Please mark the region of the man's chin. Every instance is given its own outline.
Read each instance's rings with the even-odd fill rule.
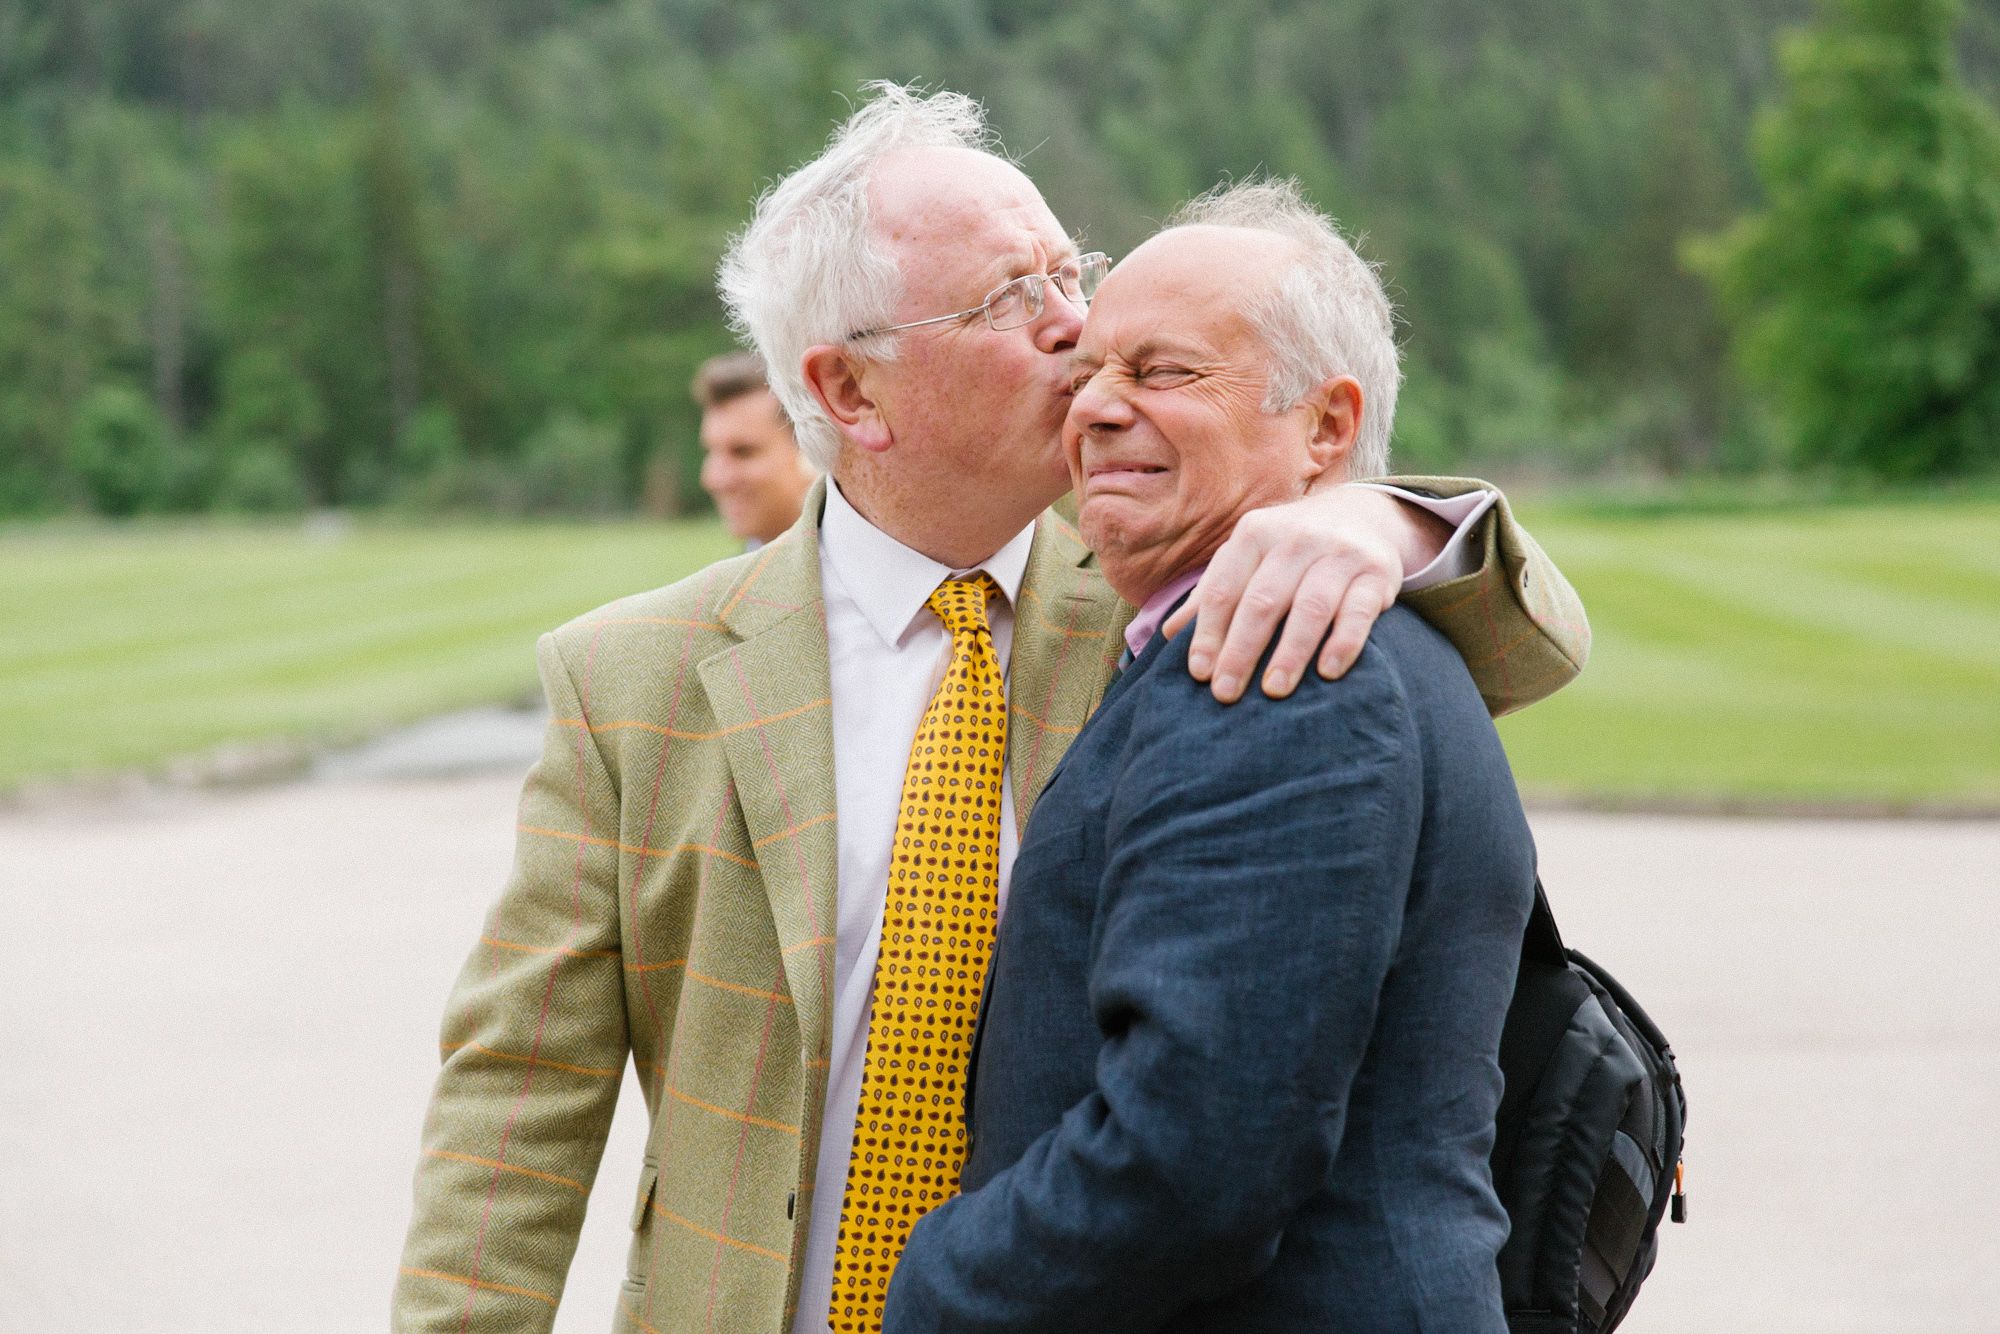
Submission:
[[[1149,507],[1127,492],[1087,483],[1080,491],[1078,508],[1080,516],[1097,515],[1099,522],[1108,526],[1127,529],[1144,520],[1149,513]]]
[[[1125,555],[1141,549],[1146,545],[1143,532],[1136,521],[1141,517],[1126,497],[1099,497],[1081,502],[1078,513],[1079,532],[1088,546],[1100,555]]]

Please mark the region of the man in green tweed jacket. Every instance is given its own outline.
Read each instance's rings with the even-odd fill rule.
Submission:
[[[451,997],[394,1308],[400,1331],[547,1330],[553,1321],[628,1054],[640,1072],[652,1127],[631,1206],[633,1237],[619,1329],[793,1332],[825,1327],[826,1241],[853,1129],[829,1071],[851,1065],[855,1005],[864,1019],[872,959],[847,927],[883,886],[848,872],[867,856],[862,805],[846,794],[860,737],[840,726],[870,687],[835,688],[852,666],[848,625],[867,598],[830,544],[835,520],[943,573],[986,568],[1006,592],[992,613],[1007,675],[1009,840],[1115,672],[1129,609],[1108,589],[1071,526],[1045,507],[1067,484],[1054,440],[1079,313],[1067,286],[1076,255],[1024,176],[984,153],[976,106],[946,93],[927,100],[890,88],[856,114],[826,153],[768,194],[724,271],[730,301],[774,369],[774,388],[833,481],[815,488],[797,525],[768,547],[586,615],[541,640],[538,663],[553,715],[545,754],[526,781],[515,866]],[[1574,675],[1587,651],[1587,628],[1569,587],[1499,502],[1470,530],[1472,572],[1404,595],[1464,653],[1495,713],[1541,698]],[[1400,507],[1378,494],[1352,493],[1287,506],[1308,529]],[[1309,574],[1296,587],[1304,665],[1347,585],[1343,574],[1330,593]],[[1269,558],[1204,609],[1212,612],[1292,557],[1280,521],[1253,541]],[[870,281],[831,283],[840,266],[798,240],[801,216],[824,247],[848,244]],[[1027,324],[993,318],[999,285],[1017,290],[1035,288]],[[1402,484],[1447,497],[1482,489],[1455,479],[1404,479]],[[926,321],[893,347],[865,330]]]

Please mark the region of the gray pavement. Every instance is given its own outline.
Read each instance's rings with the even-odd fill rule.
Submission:
[[[232,793],[173,793],[0,812],[0,1007],[11,1043],[0,1068],[0,1132],[8,1167],[0,1202],[0,1334],[223,1334],[384,1329],[442,1000],[508,864],[516,784],[510,777],[387,779],[388,763],[355,767],[335,780]],[[1534,818],[1547,880],[1568,937],[1624,977],[1676,1042],[1690,1086],[1690,1225],[1670,1232],[1661,1266],[1626,1329],[1636,1334],[1880,1334],[1884,1331],[2000,1331],[2000,1134],[2000,993],[1988,973],[2000,929],[2000,823],[1758,822],[1549,813]],[[558,1330],[608,1329],[642,1135],[642,1106],[629,1081]]]

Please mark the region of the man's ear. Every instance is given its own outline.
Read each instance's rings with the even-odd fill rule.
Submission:
[[[842,438],[861,449],[879,454],[892,444],[892,434],[863,377],[864,364],[851,355],[849,350],[838,345],[822,344],[809,348],[802,358],[802,371],[806,384]]]
[[[1362,419],[1364,404],[1362,388],[1353,376],[1341,375],[1326,380],[1309,392],[1302,406],[1311,413],[1311,435],[1307,443],[1309,482],[1330,485],[1349,480],[1350,462]]]

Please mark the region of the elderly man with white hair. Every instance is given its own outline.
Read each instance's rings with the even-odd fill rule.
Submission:
[[[1504,755],[1470,674],[1442,636],[1404,608],[1387,611],[1341,680],[1309,679],[1285,702],[1255,696],[1226,709],[1188,679],[1184,648],[1155,629],[1246,512],[1302,495],[1317,480],[1383,469],[1398,380],[1389,304],[1374,273],[1288,183],[1254,183],[1199,200],[1108,277],[1084,326],[1064,440],[1084,534],[1120,597],[1141,608],[1126,637],[1136,655],[1071,747],[1026,826],[972,1057],[966,1192],[918,1221],[893,1278],[884,1328],[890,1334],[1409,1332],[1505,1334],[1495,1262],[1509,1229],[1487,1171],[1501,1086],[1497,1055],[1535,880],[1534,849]]]
[[[758,551],[590,613],[542,639],[539,659],[553,717],[548,745],[523,794],[516,865],[450,1000],[395,1310],[402,1331],[547,1330],[554,1316],[626,1060],[639,1069],[652,1125],[630,1212],[634,1233],[620,1328],[808,1333],[873,1330],[909,1224],[955,1189],[966,1143],[958,1110],[974,1016],[1023,821],[1113,676],[1133,608],[1119,599],[1068,522],[1046,511],[1070,486],[1059,440],[1085,304],[1108,263],[1079,251],[1025,175],[993,152],[976,102],[882,86],[817,157],[768,191],[723,264],[722,289],[807,453],[827,472],[792,529]],[[1215,558],[1181,672],[1210,699],[1267,699],[1352,659],[1374,613],[1400,592],[1449,630],[1499,710],[1540,698],[1574,674],[1586,650],[1581,614],[1562,579],[1478,484],[1436,481],[1442,521],[1378,490],[1342,488],[1249,515]],[[1293,609],[1256,692],[1249,671],[1288,606]],[[1469,570],[1433,569],[1453,520]]]

